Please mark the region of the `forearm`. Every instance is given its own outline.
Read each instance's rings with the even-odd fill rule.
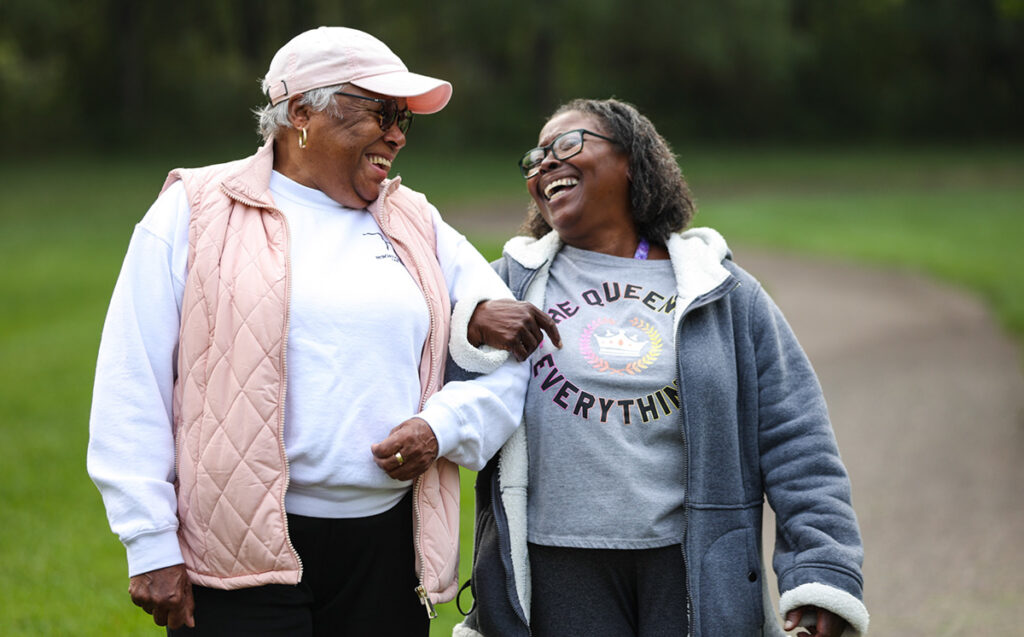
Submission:
[[[449,349],[454,362],[467,371],[477,373],[487,373],[498,369],[508,358],[508,352],[487,346],[470,343],[467,332],[472,315],[480,301],[513,298],[506,285],[482,256],[463,236],[438,218],[436,223],[437,235],[437,255],[448,285],[453,308]]]
[[[127,548],[130,576],[180,562],[182,558],[176,537],[177,523],[176,495],[173,487],[174,465],[174,450],[169,424],[151,420],[123,418],[117,409],[106,409],[103,400],[94,403],[87,463],[88,472],[102,496],[111,529]]]
[[[110,352],[106,341],[100,352],[91,416],[87,463],[88,472],[102,495],[111,529],[127,547],[131,575],[182,561],[174,534],[177,527],[176,498],[173,486],[174,474],[174,446],[170,423],[170,410],[163,400],[161,386],[172,382],[168,377],[161,382],[147,365],[137,366],[122,358],[124,351]],[[161,550],[148,555],[140,547],[154,548],[159,543]]]
[[[175,353],[177,345],[180,299],[182,291],[181,278],[175,271],[172,247],[168,241],[140,225],[134,234],[107,312],[98,355],[90,418],[90,436],[87,454],[87,469],[103,498],[111,528],[126,546],[132,575],[182,561],[174,534],[177,528],[176,497],[174,489],[175,457],[171,420]],[[169,210],[172,216],[177,209],[172,205]]]
[[[866,632],[868,616],[862,601],[862,573],[863,549],[853,508],[849,477],[841,460],[818,379],[792,332],[775,305],[762,293],[753,316],[758,385],[758,411],[760,459],[764,489],[777,518],[776,544],[773,565],[778,575],[782,614],[808,605],[828,610],[843,618],[858,632]]]
[[[529,371],[526,363],[508,361],[494,372],[466,381],[451,382],[429,399],[419,416],[430,425],[438,441],[439,455],[470,469],[479,471],[504,443],[521,422]]]

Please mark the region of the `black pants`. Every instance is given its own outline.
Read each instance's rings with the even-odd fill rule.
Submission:
[[[529,544],[532,587],[530,633],[536,637],[565,637],[571,635],[585,635],[589,637],[638,637],[685,636],[688,631],[685,566],[680,545],[641,550],[573,549]]]
[[[303,564],[303,578],[297,586],[273,585],[228,591],[194,586],[196,628],[167,631],[171,637],[235,637],[277,636],[298,637],[383,635],[397,637],[426,637],[429,632],[429,619],[414,590],[418,583],[415,573],[412,533],[412,501],[410,494],[391,510],[373,517],[348,519],[325,519],[288,515],[290,535]]]

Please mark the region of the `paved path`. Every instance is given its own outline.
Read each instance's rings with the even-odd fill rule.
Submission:
[[[1019,348],[999,329],[983,305],[968,294],[915,275],[783,255],[734,246],[736,261],[759,278],[785,313],[818,371],[827,397],[841,452],[853,480],[854,500],[865,541],[866,603],[872,615],[871,634],[880,637],[929,637],[979,634],[1024,635],[1024,382]],[[512,236],[521,216],[513,207],[445,216],[460,230]]]
[[[840,449],[852,477],[855,503],[865,541],[866,602],[872,615],[871,634],[881,636],[926,636],[979,634],[1024,635],[1024,403],[1024,379],[1016,345],[997,329],[989,313],[971,296],[920,277],[739,249],[735,259],[760,279],[784,311],[819,373],[830,407]]]

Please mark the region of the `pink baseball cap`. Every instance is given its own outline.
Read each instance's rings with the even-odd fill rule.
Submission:
[[[438,112],[448,103],[452,93],[452,85],[446,81],[410,72],[401,60],[380,40],[362,31],[344,27],[321,27],[299,34],[283,46],[274,56],[262,84],[271,104],[275,105],[293,95],[317,88],[347,83],[387,96],[407,98],[408,107],[413,113],[426,114]]]

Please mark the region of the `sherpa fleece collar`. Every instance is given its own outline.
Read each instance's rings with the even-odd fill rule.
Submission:
[[[678,298],[675,320],[677,325],[688,306],[697,298],[712,291],[727,280],[732,275],[722,264],[723,260],[732,256],[724,238],[715,230],[707,227],[693,229],[671,235],[666,243],[676,280]],[[509,257],[528,269],[542,269],[532,283],[525,299],[543,308],[543,296],[548,274],[548,267],[563,244],[554,230],[539,239],[523,236],[514,237],[505,244],[504,253]]]

